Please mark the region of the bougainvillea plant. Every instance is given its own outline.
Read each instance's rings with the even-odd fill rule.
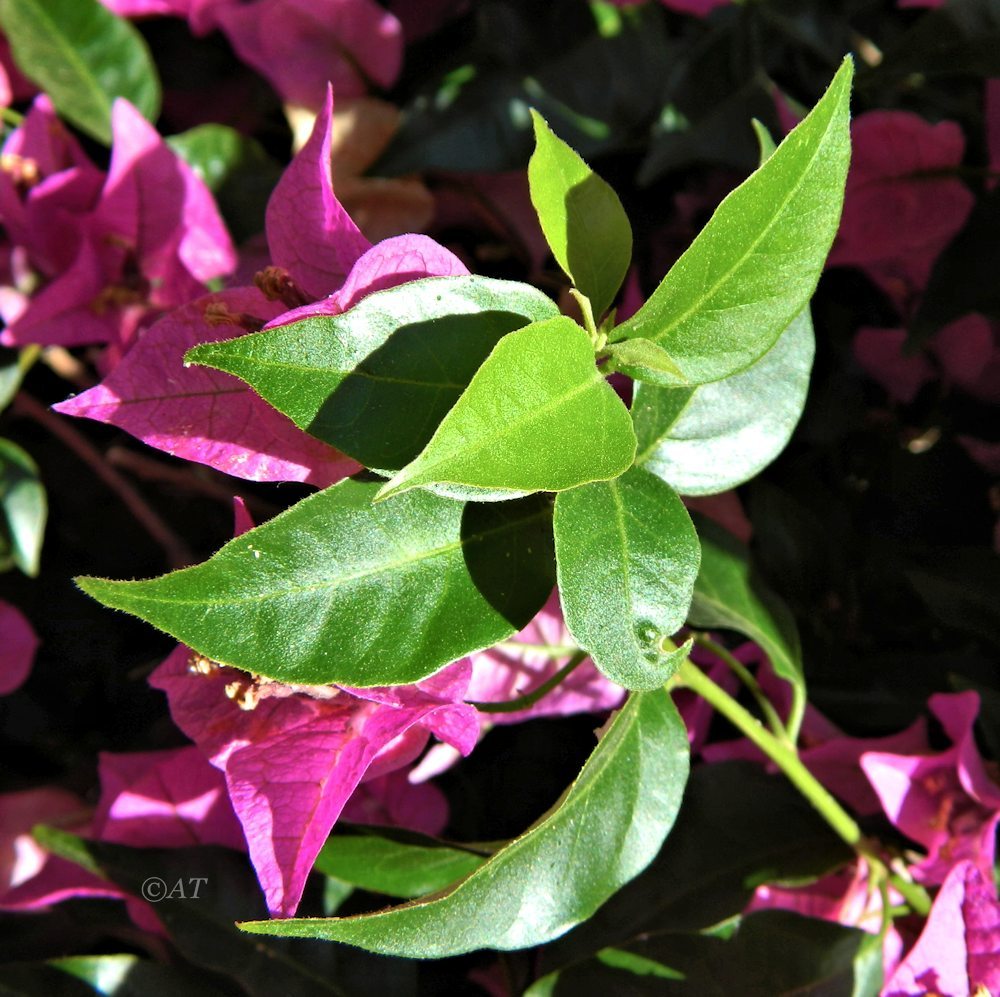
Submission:
[[[72,559],[87,610],[160,643],[132,669],[173,720],[149,737],[86,742],[63,784],[22,778],[0,796],[0,917],[5,925],[87,920],[101,903],[121,911],[77,955],[0,952],[0,991],[45,992],[298,993],[452,992],[459,985],[495,994],[824,993],[869,997],[1000,995],[1000,909],[995,882],[1000,783],[989,757],[991,686],[968,679],[919,689],[928,716],[897,710],[891,723],[867,723],[862,709],[891,695],[813,679],[788,591],[811,585],[776,526],[841,536],[841,513],[821,520],[761,487],[748,520],[736,492],[770,469],[798,430],[817,452],[837,436],[838,413],[800,428],[815,370],[814,302],[830,327],[847,306],[821,304],[823,270],[849,269],[867,281],[845,354],[900,407],[957,389],[979,404],[994,401],[997,341],[988,295],[970,312],[941,292],[965,238],[988,226],[999,157],[996,81],[985,90],[980,203],[962,180],[963,130],[898,107],[850,115],[876,91],[919,87],[903,55],[889,59],[864,35],[821,37],[848,19],[788,13],[779,2],[561,2],[572,66],[548,73],[538,45],[540,15],[486,3],[470,53],[502,52],[449,70],[432,100],[418,95],[403,118],[369,92],[407,86],[403,53],[461,38],[468,5],[338,0],[1,0],[0,406],[55,433],[123,500],[174,569],[152,578],[143,560]],[[233,122],[256,112],[247,95],[273,89],[294,138],[285,168],[240,130],[207,123],[176,88],[163,95],[147,39],[206,52],[237,68],[222,99]],[[122,433],[163,454],[143,470],[223,501],[234,518],[197,559],[84,433]],[[47,510],[43,474],[21,443],[0,438],[0,570],[38,576]],[[712,45],[741,39],[741,28],[819,59],[800,105],[759,68],[718,103]],[[689,179],[658,230],[586,162],[632,155],[641,121],[647,143],[638,181],[653,185],[679,163],[721,163],[721,172]],[[658,67],[669,49],[680,67],[661,107],[603,92],[587,108],[561,86],[583,62]],[[0,597],[0,709],[36,687],[41,643],[27,614]],[[453,822],[457,795],[513,808],[526,759],[559,775],[526,820],[494,834],[490,822]],[[495,245],[463,246],[448,230],[481,219],[521,246],[530,280],[491,266]],[[955,0],[953,10],[901,14],[930,37],[992,24],[980,0]],[[501,733],[529,746],[535,720],[548,727],[537,752],[500,758],[507,777],[465,775]],[[770,528],[773,562],[794,567],[782,599],[763,579],[746,541]],[[971,603],[928,569],[930,554],[905,569],[928,605]],[[413,170],[448,169],[444,149],[477,178],[428,190]],[[808,628],[856,627],[831,586]],[[557,762],[555,725],[579,714],[585,749]],[[42,368],[57,381],[50,412],[23,387]],[[968,460],[990,466],[991,442],[955,432]],[[161,101],[189,130],[165,138],[155,126]],[[903,435],[914,456],[952,429]],[[860,494],[872,484],[849,467],[837,471]],[[474,140],[494,141],[486,169]]]

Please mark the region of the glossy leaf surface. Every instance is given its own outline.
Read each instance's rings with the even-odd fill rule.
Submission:
[[[347,918],[310,918],[241,924],[243,930],[289,937],[310,937],[341,941],[385,954],[414,957],[440,957],[486,948],[506,950],[534,946],[555,937],[590,916],[614,892],[648,865],[660,848],[676,817],[688,771],[688,747],[685,727],[664,690],[634,694],[615,717],[567,794],[545,818],[491,857],[478,870],[445,893],[377,913]]]
[[[418,454],[501,337],[531,322],[558,315],[556,305],[541,292],[524,284],[479,277],[445,277],[425,279],[369,295],[341,316],[311,318],[222,343],[203,344],[188,352],[187,361],[226,371],[243,379],[263,398],[305,430],[373,469],[398,470]]]
[[[528,622],[550,593],[553,580],[549,508],[536,498],[499,505],[465,505],[420,491],[393,504],[371,505],[378,484],[348,480],[305,499],[267,523],[234,539],[205,563],[141,582],[80,578],[79,585],[101,603],[136,614],[213,660],[287,683],[345,685],[363,687],[413,683],[466,654],[509,637]]]
[[[785,448],[804,408],[815,347],[811,321],[807,311],[795,319],[768,353],[749,369],[719,381],[688,388],[669,388],[647,383],[637,384],[631,411],[638,441],[637,462],[685,495],[706,495],[724,491],[751,479]]]
[[[421,485],[453,484],[518,491],[559,491],[592,481],[614,478],[632,464],[636,441],[627,409],[596,367],[589,336],[569,318],[561,317],[521,328],[499,342],[419,456],[396,475],[380,493],[381,499]]]
[[[378,833],[378,829],[366,829],[357,834],[339,834],[330,838],[316,859],[315,868],[324,874],[363,889],[396,897],[413,898],[438,891],[473,872],[486,861],[486,855],[452,846],[434,839],[411,834],[389,836]]]
[[[590,653],[596,665],[610,679],[631,689],[650,689],[663,684],[687,656],[687,648],[665,652],[662,642],[682,627],[689,608],[700,558],[698,539],[686,509],[671,487],[642,468],[633,468],[612,481],[592,483],[560,494],[556,500],[554,526],[560,596],[567,624],[576,640]]]
[[[631,260],[632,238],[631,227],[617,194],[583,160],[574,150],[557,136],[538,112],[532,112],[536,146],[527,168],[531,199],[547,242],[560,266],[579,290],[590,299],[595,318],[599,318],[610,306],[624,278]]]
[[[640,310],[615,330],[615,338],[646,338],[664,348],[691,384],[708,382],[737,373],[766,353],[812,295],[839,221],[850,151],[849,102],[852,62],[844,62],[823,98],[753,175],[726,197],[711,219]]]
[[[160,85],[146,42],[131,24],[107,11],[97,0],[0,0],[0,25],[9,41],[18,66],[49,95],[59,113],[97,140],[111,144],[111,108],[115,97],[126,97],[148,120],[154,120],[159,113]]]

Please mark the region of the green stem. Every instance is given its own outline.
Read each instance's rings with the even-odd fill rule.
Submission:
[[[808,770],[799,758],[794,748],[771,733],[739,703],[688,660],[681,666],[679,673],[682,683],[703,698],[734,725],[773,761],[838,835],[855,850],[867,857],[872,857],[858,825],[827,790]]]
[[[561,669],[531,692],[513,700],[498,702],[483,702],[473,701],[468,703],[481,712],[490,713],[501,713],[516,712],[530,707],[555,688],[571,674],[587,657],[587,651],[579,650]]]
[[[4,107],[0,109],[0,120],[14,127],[18,127],[24,122],[24,116],[10,107]]]
[[[581,311],[584,323],[584,327],[588,333],[596,351],[605,345],[601,342],[602,336],[598,330],[593,311],[592,305],[589,298],[573,286],[568,293],[577,301]]]
[[[888,880],[892,887],[902,895],[911,910],[916,913],[925,916],[930,912],[931,900],[926,890],[920,885],[897,874],[891,874]]]
[[[789,743],[788,734],[776,710],[761,688],[754,675],[724,647],[713,640],[706,634],[697,634],[694,638],[696,643],[703,647],[724,663],[740,680],[752,694],[774,735],[785,743]]]

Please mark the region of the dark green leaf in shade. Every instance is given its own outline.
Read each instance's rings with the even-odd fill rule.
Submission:
[[[0,412],[12,401],[18,390],[25,375],[37,356],[40,348],[34,345],[17,350],[0,346]]]
[[[420,280],[370,295],[342,315],[309,319],[225,342],[200,345],[189,351],[186,361],[216,368],[238,376],[303,429],[371,468],[391,472],[403,467],[417,456],[503,335],[533,322],[558,316],[558,307],[540,291],[525,284],[480,277],[445,277]]]
[[[850,151],[849,102],[853,62],[847,58],[819,103],[756,172],[725,198],[709,222],[639,311],[615,330],[614,338],[646,338],[662,346],[690,384],[710,382],[737,373],[766,353],[795,316],[805,308],[816,284],[839,221]]]
[[[579,155],[556,135],[540,115],[532,111],[536,146],[527,168],[531,199],[547,242],[556,260],[578,290],[590,300],[595,317],[599,319],[610,306],[625,276],[631,260],[632,242],[631,226],[617,195],[607,183],[591,170]]]
[[[316,859],[315,870],[361,889],[396,897],[413,898],[439,891],[473,872],[486,861],[488,855],[409,832],[393,833],[381,828],[357,828],[357,833],[338,833],[329,839]]]
[[[318,995],[349,997],[373,993],[416,995],[415,967],[401,962],[373,959],[365,953],[336,946],[287,941],[275,938],[250,939],[233,927],[237,917],[264,916],[266,910],[258,883],[245,854],[219,847],[140,849],[84,839],[54,828],[36,828],[33,834],[48,851],[89,868],[138,898],[144,885],[152,876],[163,888],[154,910],[168,932],[171,946],[190,965],[202,971],[198,977],[218,982],[226,994],[238,993],[253,997],[314,997]],[[172,993],[186,996],[188,990],[181,984]],[[142,997],[157,990],[140,991]]]
[[[559,491],[619,475],[631,465],[635,454],[635,437],[629,412],[595,365],[592,343],[584,330],[569,318],[561,317],[533,324],[508,334],[497,344],[419,456],[396,475],[379,493],[380,500],[422,485],[453,484],[513,491]]]
[[[720,628],[737,631],[759,644],[767,655],[776,674],[792,684],[797,696],[804,695],[804,680],[799,639],[794,619],[783,602],[758,579],[752,576],[748,549],[726,531],[712,523],[703,521],[698,523],[702,549],[701,566],[695,583],[694,596],[688,619],[695,626],[707,629]]]
[[[160,84],[147,44],[134,26],[109,11],[97,0],[0,0],[0,25],[9,41],[16,65],[48,94],[59,113],[98,141],[111,144],[111,110],[114,99],[120,96],[129,100],[148,119],[154,121],[160,110]]]
[[[637,384],[631,409],[638,442],[636,463],[661,478],[683,495],[710,495],[736,486],[755,476],[785,448],[804,408],[815,348],[812,326],[807,309],[793,321],[769,352],[748,370],[716,382],[689,388],[668,388],[646,383]]]
[[[631,144],[656,116],[666,68],[678,46],[668,35],[663,11],[655,4],[621,12],[620,29],[609,36],[599,35],[587,4],[507,4],[493,3],[476,5],[477,36],[459,52],[449,50],[442,64],[448,68],[404,106],[403,123],[375,170],[376,175],[396,175],[428,170],[469,171],[523,170],[532,150],[532,131],[528,108],[535,107],[567,142],[584,157],[591,157]],[[547,40],[558,37],[555,47]]]
[[[663,684],[687,656],[688,647],[666,651],[662,642],[683,626],[690,605],[700,558],[698,538],[687,510],[671,487],[644,469],[634,467],[613,481],[592,483],[559,494],[555,504],[554,529],[560,597],[568,628],[580,645],[589,651],[596,665],[609,679],[630,689],[650,689]]]
[[[32,459],[20,446],[6,439],[0,439],[0,530],[3,535],[3,548],[9,550],[9,559],[25,573],[33,577],[37,575],[47,516],[47,501],[45,489],[39,478],[37,467]]]
[[[648,869],[609,901],[594,917],[545,949],[540,963],[543,974],[590,958],[603,948],[628,946],[646,935],[661,932],[697,932],[742,913],[757,886],[768,882],[813,881],[854,858],[851,851],[782,775],[769,775],[758,765],[746,762],[723,762],[695,769],[685,793],[684,804],[668,843]]]
[[[591,916],[614,892],[644,869],[658,852],[677,814],[688,771],[688,746],[685,726],[664,690],[633,694],[604,730],[601,740],[575,782],[557,805],[531,829],[494,854],[483,866],[446,892],[394,908],[351,918],[312,918],[244,923],[242,929],[256,933],[337,940],[385,954],[421,958],[442,957],[484,948],[507,950],[542,944]]]
[[[196,126],[182,133],[168,137],[166,141],[195,171],[213,193],[229,229],[238,243],[263,230],[266,204],[282,172],[280,165],[272,159],[258,142],[228,126],[213,123]]]
[[[49,960],[48,965],[66,975],[89,984],[93,992],[110,997],[175,997],[179,994],[192,997],[223,997],[229,990],[217,988],[195,969],[179,965],[164,965],[130,954],[82,955]]]
[[[707,935],[661,934],[631,943],[626,950],[602,951],[595,958],[537,982],[525,997],[603,997],[608,994],[665,997],[730,997],[735,994],[799,997],[804,994],[840,994],[851,997],[871,994],[867,966],[858,964],[859,955],[868,955],[873,937],[861,930],[783,910],[767,910],[744,916],[728,939]]]
[[[80,578],[79,586],[103,604],[135,614],[215,661],[292,684],[337,684],[364,687],[414,683],[464,655],[509,637],[529,621],[550,594],[554,580],[549,503],[537,497],[496,505],[459,503],[420,491],[392,503],[371,504],[379,484],[348,480],[308,497],[263,525],[231,541],[205,563],[141,582]]]

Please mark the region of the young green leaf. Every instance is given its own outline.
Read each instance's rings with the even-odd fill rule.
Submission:
[[[555,135],[541,115],[532,109],[536,146],[527,166],[531,199],[547,242],[560,266],[571,279],[576,288],[589,298],[596,318],[600,317],[610,306],[624,278],[631,260],[632,240],[631,227],[617,194],[583,160],[571,147]]]
[[[627,371],[631,377],[641,382],[645,381],[686,385],[687,382],[681,370],[663,348],[650,340],[641,338],[624,340],[607,346],[604,351],[608,357],[606,372],[619,371]]]
[[[388,505],[371,505],[379,484],[348,480],[305,499],[267,523],[231,541],[205,563],[142,582],[79,578],[82,589],[104,604],[138,616],[210,658],[275,680],[297,684],[338,684],[363,687],[414,683],[469,653],[509,637],[527,623],[551,593],[553,578],[549,505],[535,498],[496,505],[465,505],[420,491]]]
[[[362,889],[397,897],[412,898],[436,892],[472,873],[487,860],[487,855],[414,834],[390,836],[366,829],[356,834],[338,834],[330,838],[315,861],[315,870]]]
[[[691,384],[715,381],[741,371],[767,352],[796,315],[802,312],[814,290],[838,225],[850,152],[849,101],[853,64],[847,57],[824,96],[757,171],[726,197],[706,226],[638,312],[616,329],[616,338],[646,338],[663,347]]]
[[[19,446],[7,439],[0,439],[0,515],[2,519],[0,532],[9,543],[10,559],[26,574],[33,577],[38,574],[40,557],[47,514],[47,501],[45,489],[38,476],[38,469],[31,457]]]
[[[590,653],[596,665],[609,679],[631,689],[649,689],[663,684],[687,656],[688,647],[667,653],[661,644],[683,625],[689,608],[700,559],[699,541],[690,517],[674,490],[646,470],[634,467],[613,481],[592,483],[560,494],[555,502],[554,527],[560,596],[567,624],[575,639]]]
[[[731,629],[743,634],[758,643],[767,654],[775,673],[790,683],[797,698],[804,698],[804,679],[798,633],[789,609],[772,592],[751,576],[748,551],[726,531],[707,522],[698,524],[702,548],[701,566],[695,585],[693,602],[688,616],[689,622],[698,627]]]
[[[380,500],[421,485],[452,484],[517,491],[559,491],[592,481],[616,477],[631,465],[636,449],[630,413],[594,364],[593,348],[586,333],[569,318],[561,317],[533,324],[505,336],[493,350],[419,456],[395,476],[379,493]]]
[[[480,277],[425,278],[369,295],[348,311],[335,317],[316,317],[225,342],[201,344],[187,353],[186,361],[216,368],[238,376],[298,426],[374,470],[396,471],[415,458],[502,336],[529,323],[558,316],[557,306],[543,293],[525,284]]]
[[[418,958],[443,957],[484,948],[507,950],[542,944],[589,917],[614,892],[644,869],[657,854],[677,815],[688,771],[688,745],[685,727],[665,690],[633,694],[613,719],[573,785],[549,814],[445,893],[372,914],[343,918],[244,922],[240,927],[253,933],[337,940],[384,954]]]
[[[160,104],[160,83],[148,48],[140,33],[130,23],[108,11],[98,0],[0,0],[0,26],[8,39],[17,66],[49,95],[59,113],[100,142],[111,144],[111,106],[117,96],[125,97],[150,121],[156,120]]]
[[[688,388],[667,388],[645,383],[637,385],[631,410],[638,443],[636,462],[685,495],[709,495],[732,488],[755,476],[782,451],[790,438],[804,408],[815,347],[811,321],[807,309],[795,319],[768,353],[748,370],[716,382]]]

